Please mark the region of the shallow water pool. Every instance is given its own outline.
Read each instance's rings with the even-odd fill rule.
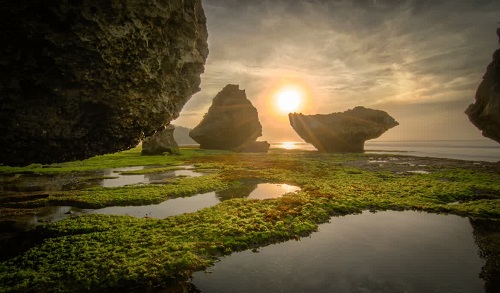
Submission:
[[[484,292],[484,281],[478,277],[485,260],[480,259],[473,235],[473,228],[467,218],[408,211],[404,212],[387,211],[376,213],[365,212],[359,215],[352,215],[331,219],[330,223],[320,225],[320,231],[298,241],[290,241],[261,248],[258,253],[247,251],[236,253],[224,258],[213,267],[208,269],[210,273],[198,272],[193,275],[192,284],[202,292],[448,292]]]
[[[138,206],[122,206],[108,207],[100,209],[84,211],[90,213],[120,215],[128,215],[138,217],[144,217],[163,218],[189,212],[194,212],[201,209],[215,205],[226,199],[228,199],[220,196],[219,192],[211,192],[188,197],[169,199],[159,204]],[[260,183],[245,190],[250,192],[242,192],[242,188],[229,189],[221,192],[232,194],[234,198],[238,197],[242,198],[257,199],[277,198],[287,193],[298,191],[300,188],[292,185],[282,184]]]

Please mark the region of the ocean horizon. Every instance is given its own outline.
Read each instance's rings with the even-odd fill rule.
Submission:
[[[492,140],[483,139],[485,140],[416,140],[396,141],[374,140],[365,142],[365,153],[380,154],[389,154],[452,159],[472,161],[500,162],[500,144]],[[271,142],[270,148],[275,149],[301,150],[312,151],[318,151],[313,145],[302,141],[284,141],[282,142]],[[181,144],[178,146],[193,146],[191,147],[199,146],[199,144]]]
[[[496,162],[500,161],[500,144],[492,140],[426,140],[390,141],[378,140],[366,141],[365,146],[365,153],[382,154],[392,154],[425,157],[443,158],[476,161]],[[271,148],[306,150],[314,151],[317,149],[312,145],[305,142],[277,142],[271,143]]]

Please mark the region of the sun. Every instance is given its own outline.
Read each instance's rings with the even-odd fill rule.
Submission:
[[[300,109],[302,102],[303,96],[302,92],[296,89],[292,88],[283,88],[277,92],[276,97],[276,105],[279,111],[286,113],[294,112]]]

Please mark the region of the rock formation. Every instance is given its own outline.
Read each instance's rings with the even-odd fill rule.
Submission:
[[[208,111],[201,122],[189,133],[190,137],[200,144],[200,148],[207,149],[215,149],[239,151],[256,151],[267,152],[268,148],[264,148],[262,144],[255,148],[255,140],[262,135],[262,127],[259,121],[257,110],[247,98],[244,90],[240,90],[238,85],[226,85],[223,90],[216,95]]]
[[[164,128],[158,131],[151,136],[145,138],[142,143],[142,155],[161,155],[166,152],[170,154],[175,154],[179,153],[179,148],[175,140],[173,135],[175,127],[173,125],[169,125]]]
[[[476,92],[474,104],[469,105],[465,112],[468,116],[470,121],[479,129],[482,131],[482,135],[500,143],[500,49],[494,52],[493,57],[493,61],[489,64],[481,82]],[[496,30],[500,41],[500,28]]]
[[[301,138],[315,146],[321,152],[364,152],[364,144],[366,140],[377,138],[389,129],[400,124],[384,111],[369,109],[362,107],[357,107],[341,113],[335,113],[324,115],[306,115],[295,113],[290,113],[289,118],[290,124]]]
[[[239,150],[240,152],[255,153],[264,153],[268,151],[270,147],[270,143],[269,143],[266,141],[255,141],[245,145],[240,149]]]
[[[206,21],[200,0],[180,0],[158,1],[123,0],[97,1],[91,0],[69,1],[46,1],[21,0],[17,1],[4,1],[0,7],[1,34],[4,41],[0,47],[0,148],[0,164],[21,165],[32,163],[49,163],[87,158],[95,155],[119,151],[135,146],[143,137],[151,134],[177,117],[180,111],[191,95],[199,90],[200,77],[208,54]]]

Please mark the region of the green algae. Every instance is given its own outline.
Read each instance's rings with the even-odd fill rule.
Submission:
[[[0,174],[17,173],[34,173],[38,174],[91,171],[105,169],[138,166],[171,166],[182,165],[182,162],[193,157],[202,156],[209,154],[223,154],[227,151],[207,150],[202,150],[191,148],[183,148],[180,154],[174,155],[146,156],[140,156],[142,147],[138,147],[129,150],[113,154],[98,156],[86,160],[46,165],[38,164],[34,164],[24,167],[0,166]]]
[[[186,155],[167,157],[170,165],[188,164],[212,172],[202,177],[177,179],[170,184],[88,189],[54,194],[39,200],[38,204],[56,204],[69,203],[82,206],[137,205],[157,203],[168,198],[193,195],[202,192],[225,189],[248,181],[286,183],[302,187],[301,191],[285,195],[281,198],[264,200],[232,199],[202,210],[164,219],[142,219],[125,216],[89,215],[72,218],[39,227],[36,232],[44,241],[31,249],[0,264],[0,291],[44,291],[48,289],[67,291],[79,288],[83,291],[116,289],[133,286],[160,286],[173,278],[189,277],[192,272],[206,268],[224,254],[306,236],[315,231],[320,223],[326,222],[331,216],[358,213],[364,210],[418,210],[440,213],[448,213],[480,219],[500,219],[500,175],[492,165],[481,170],[439,167],[429,174],[410,174],[381,169],[355,167],[350,163],[368,160],[369,156],[362,154],[322,154],[315,152],[273,150],[268,154],[254,154],[199,151],[190,149]],[[112,165],[104,155],[87,161],[92,168],[98,166],[98,159],[107,167],[124,166],[133,162],[146,166],[144,159],[133,159],[139,153],[133,150],[110,156],[116,158],[122,156],[125,162],[115,159]],[[152,157],[150,165],[159,165],[158,158]],[[68,163],[66,171],[73,170],[72,164]]]

